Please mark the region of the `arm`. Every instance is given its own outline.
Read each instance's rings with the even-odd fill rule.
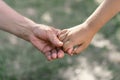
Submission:
[[[95,34],[101,29],[99,28],[102,28],[104,24],[105,24],[114,16],[120,11],[120,0],[104,0],[103,2],[95,11],[84,23],[76,26],[72,28],[65,30],[62,31],[59,37],[62,42],[63,40],[64,46],[63,44],[63,49],[70,54],[75,53],[79,53],[85,49],[86,48],[87,48]]]
[[[93,29],[93,31],[97,32],[102,26],[103,28],[104,23],[105,24],[114,16],[120,11],[120,0],[104,0],[102,3],[95,11],[85,22],[89,27]]]
[[[32,34],[31,29],[32,31],[32,26],[33,28],[36,24],[31,20],[21,15],[12,9],[8,6],[1,0],[0,1],[0,29],[6,31],[15,35],[21,37],[26,40],[28,40],[29,34],[30,36]]]
[[[25,40],[30,42],[37,48],[42,52],[45,53],[46,57],[50,60],[51,60],[50,55],[51,54],[53,55],[53,59],[54,58],[56,58],[56,54],[55,57],[54,56],[53,53],[62,53],[63,56],[63,52],[60,48],[58,51],[55,47],[59,47],[62,46],[62,42],[57,38],[57,33],[58,35],[59,30],[48,26],[46,25],[38,24],[27,18],[21,15],[15,11],[7,5],[1,0],[0,1],[0,30],[3,30],[13,34]],[[59,54],[58,57],[59,59]],[[61,55],[60,56],[61,58]]]

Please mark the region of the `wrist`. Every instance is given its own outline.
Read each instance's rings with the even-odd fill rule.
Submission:
[[[94,34],[96,34],[101,28],[102,27],[99,23],[90,21],[85,21],[84,23],[90,31]]]
[[[35,26],[36,26],[36,23],[26,18],[23,19],[23,20],[16,23],[17,25],[13,31],[10,33],[12,33],[21,38],[27,41],[30,41],[30,37],[33,35],[33,31],[32,31]],[[15,31],[14,32],[14,30],[15,30]]]

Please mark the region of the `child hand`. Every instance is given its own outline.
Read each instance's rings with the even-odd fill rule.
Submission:
[[[87,47],[90,43],[95,33],[94,30],[93,31],[91,27],[86,25],[87,24],[80,24],[82,25],[75,26],[75,27],[63,30],[61,32],[59,36],[59,38],[62,42],[63,40],[64,45],[63,46],[63,50],[69,54],[72,55],[76,53],[76,54],[81,52],[82,51],[86,48],[87,48]]]

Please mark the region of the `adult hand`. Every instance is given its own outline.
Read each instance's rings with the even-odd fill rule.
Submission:
[[[48,60],[51,60],[64,57],[64,51],[60,48],[63,44],[57,37],[58,34],[60,30],[56,29],[52,27],[50,27],[46,25],[41,24],[37,24],[36,26],[32,28],[33,35],[31,35],[29,41],[38,49],[43,53],[44,53]]]
[[[5,3],[3,2],[5,1],[0,0],[0,30],[4,30],[5,31],[13,34],[25,40],[30,42],[37,48],[42,52],[45,53],[45,56],[46,54],[48,59],[49,57],[49,60],[57,58],[59,58],[62,56],[58,54],[61,53],[63,54],[63,51],[59,49],[57,49],[63,45],[63,43],[57,38],[57,34],[59,30],[49,27],[45,25],[39,24],[37,24],[33,21],[21,15],[17,12],[11,8]],[[57,53],[56,55],[53,53]],[[50,54],[50,58],[49,56],[48,54]]]

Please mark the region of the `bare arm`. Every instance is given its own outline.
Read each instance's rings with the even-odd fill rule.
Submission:
[[[63,44],[63,49],[70,54],[74,53],[78,53],[82,52],[85,48],[87,48],[94,36],[100,29],[105,24],[114,16],[120,11],[120,0],[104,0],[102,3],[89,18],[82,24],[76,26],[72,28],[65,30],[62,31],[59,37],[62,42],[63,40],[64,46]]]
[[[0,30],[3,30],[13,34],[21,38],[30,42],[38,49],[45,54],[48,60],[50,60],[63,57],[64,56],[64,52],[60,49],[59,49],[63,44],[57,37],[57,35],[59,31],[58,29],[53,28],[46,25],[38,24],[27,18],[21,15],[11,8],[5,3],[1,0],[0,1]],[[56,48],[57,46],[57,50]],[[54,54],[55,52],[55,56]]]
[[[8,32],[23,38],[27,40],[28,40],[27,37],[33,33],[29,32],[32,30],[31,28],[36,25],[33,21],[21,15],[15,11],[7,5],[1,0],[0,1],[0,29]]]
[[[93,14],[85,21],[88,26],[90,26],[96,33],[102,26],[103,28],[104,23],[105,24],[114,16],[120,11],[120,0],[104,0],[101,5],[97,8]]]

